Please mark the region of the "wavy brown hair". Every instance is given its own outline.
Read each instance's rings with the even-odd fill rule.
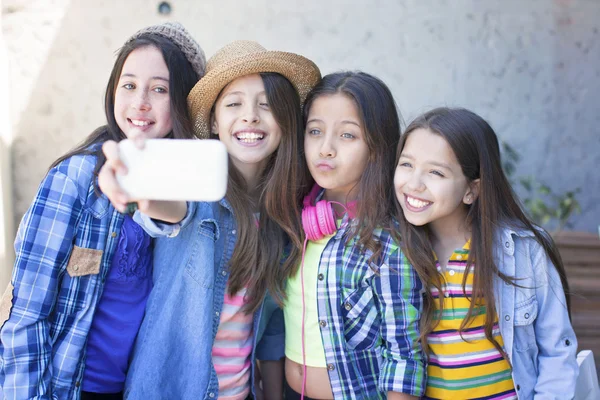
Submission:
[[[393,226],[391,212],[395,203],[393,183],[395,152],[401,133],[400,118],[395,101],[387,85],[378,78],[363,72],[348,71],[329,74],[309,93],[303,110],[305,126],[312,105],[317,98],[339,94],[345,95],[355,103],[364,131],[365,141],[369,150],[368,162],[357,185],[358,191],[355,218],[357,222],[347,234],[346,241],[358,236],[357,246],[373,251],[372,260],[377,260],[381,252],[381,247],[373,235],[374,230],[382,228],[391,232]],[[299,266],[305,232],[301,229],[297,234],[303,240],[294,242],[296,247],[284,269],[284,277],[290,277],[297,273]],[[295,198],[300,201],[308,194],[314,182],[311,176],[309,185],[303,186],[301,196]],[[308,172],[306,160],[302,157],[302,170]]]
[[[466,225],[471,231],[471,243],[463,285],[464,289],[468,272],[473,271],[473,296],[468,312],[459,329],[461,333],[474,318],[474,307],[484,301],[487,308],[486,320],[484,328],[486,337],[506,359],[504,352],[492,335],[496,310],[493,289],[493,276],[498,276],[506,283],[519,286],[515,278],[501,273],[493,258],[495,232],[497,228],[507,226],[531,231],[557,269],[565,293],[567,309],[570,313],[570,301],[565,269],[556,246],[548,233],[531,221],[524,212],[502,168],[499,143],[495,132],[485,120],[469,110],[458,108],[436,108],[417,118],[408,126],[400,141],[397,151],[396,165],[410,134],[417,129],[425,129],[444,138],[452,149],[468,182],[480,179],[479,194],[473,203],[467,206]],[[431,290],[434,286],[442,295],[441,277],[437,270],[431,240],[431,233],[427,225],[418,228],[407,221],[398,202],[396,202],[396,214],[401,226],[402,247],[409,260],[418,273],[427,289],[425,307],[421,321],[421,342],[426,350],[427,336],[440,321],[434,319],[433,295]]]
[[[238,236],[230,263],[229,293],[233,295],[245,286],[248,287],[245,309],[247,313],[258,309],[267,290],[281,304],[284,297],[284,282],[282,273],[298,255],[302,245],[299,234],[301,227],[300,195],[308,186],[308,174],[302,167],[300,157],[302,145],[302,126],[300,98],[295,88],[285,77],[276,73],[261,73],[269,106],[276,121],[282,132],[281,141],[277,149],[270,157],[260,177],[258,188],[251,193],[241,173],[230,163],[228,185],[226,197],[232,206],[236,220]],[[284,249],[290,241],[289,256],[283,262],[283,269],[279,267],[284,257]],[[259,228],[257,230],[253,211],[260,210]]]
[[[107,124],[97,128],[80,144],[59,158],[50,165],[51,169],[69,157],[80,154],[93,154],[96,158],[96,165],[92,175],[97,176],[106,159],[100,146],[94,147],[94,145],[103,143],[108,140],[112,140],[118,142],[125,139],[125,135],[117,124],[114,112],[115,94],[124,63],[133,50],[145,47],[155,47],[161,52],[169,72],[169,85],[170,109],[173,126],[172,131],[165,137],[169,138],[188,139],[195,138],[193,127],[188,111],[186,97],[200,77],[197,74],[181,50],[172,41],[159,35],[146,33],[120,47],[108,81],[104,98],[104,108]],[[101,193],[95,178],[93,184],[97,193]]]

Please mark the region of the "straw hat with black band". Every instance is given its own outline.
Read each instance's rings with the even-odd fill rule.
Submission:
[[[245,75],[270,72],[279,73],[290,81],[298,92],[302,104],[308,93],[322,79],[318,68],[313,62],[302,56],[292,53],[277,51],[269,51],[256,42],[250,41],[235,41],[222,48],[208,60],[205,76],[194,86],[187,98],[189,111],[193,122],[196,135],[201,138],[205,139],[210,137],[210,113],[213,105],[222,89],[234,80]]]

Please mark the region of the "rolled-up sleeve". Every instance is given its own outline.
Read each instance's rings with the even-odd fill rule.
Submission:
[[[156,220],[138,211],[136,211],[132,219],[137,223],[153,238],[164,237],[174,237],[178,235],[181,229],[186,227],[192,220],[198,203],[192,202],[187,202],[187,209],[185,217],[179,223],[167,223]]]

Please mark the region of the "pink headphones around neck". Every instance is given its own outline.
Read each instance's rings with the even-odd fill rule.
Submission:
[[[309,194],[305,197],[303,201],[302,222],[303,228],[307,236],[308,240],[313,241],[319,240],[326,236],[334,234],[337,230],[335,215],[332,205],[333,203],[342,205],[348,212],[352,216],[357,201],[353,201],[345,205],[336,202],[324,200],[316,201],[317,196],[322,188],[315,184]]]
[[[305,342],[305,301],[304,278],[304,264],[307,242],[320,240],[326,236],[334,234],[337,230],[335,215],[332,203],[341,205],[352,218],[356,205],[356,201],[350,202],[346,205],[333,201],[321,200],[317,202],[316,199],[322,188],[315,184],[308,195],[303,200],[302,223],[306,235],[303,248],[300,272],[302,299],[302,326],[301,330],[302,344],[303,368],[303,379],[302,384],[301,399],[304,399],[304,395],[306,383],[306,365]]]

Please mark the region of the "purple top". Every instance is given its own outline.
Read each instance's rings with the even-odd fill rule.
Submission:
[[[128,216],[125,216],[119,237],[118,244],[104,287],[102,296],[97,306],[88,338],[86,362],[83,380],[83,390],[98,393],[115,393],[123,391],[131,351],[144,315],[146,302],[152,286],[152,242],[150,236]]]

